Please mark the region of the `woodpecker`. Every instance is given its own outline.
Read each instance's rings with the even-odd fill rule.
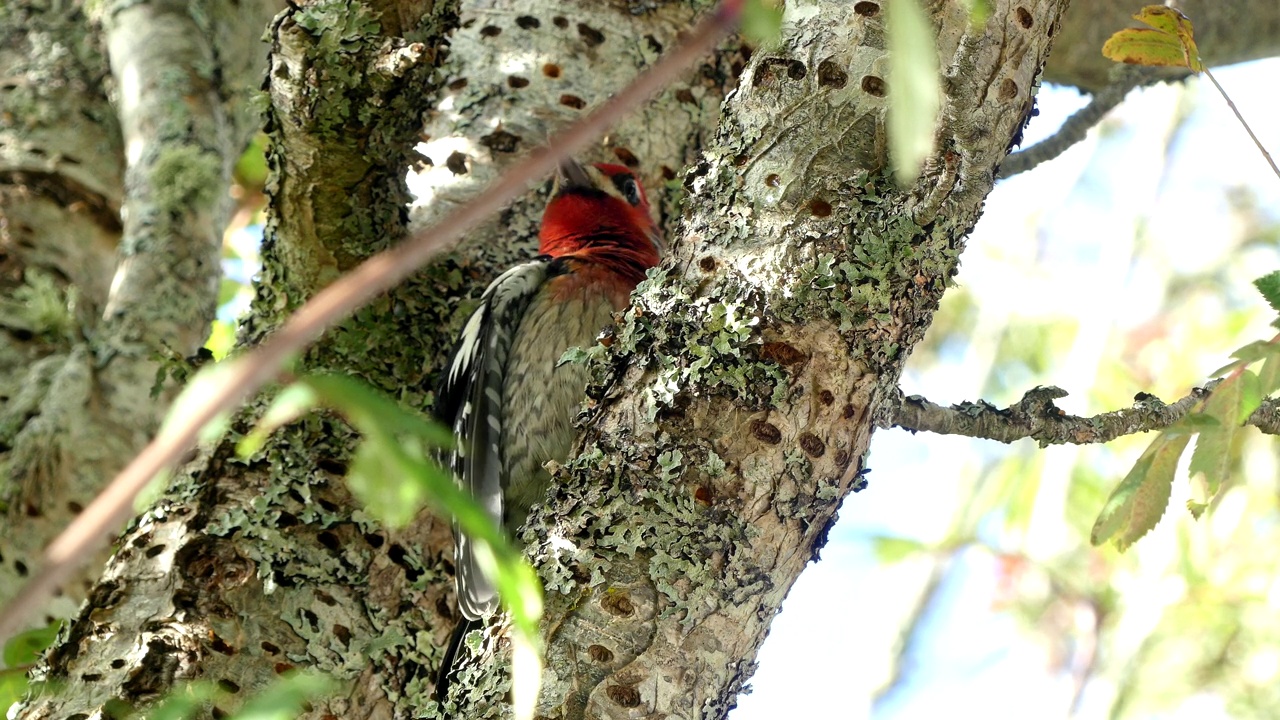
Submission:
[[[585,166],[566,160],[561,166],[540,226],[538,257],[507,270],[490,284],[463,328],[436,393],[435,416],[453,428],[455,449],[447,461],[458,481],[511,536],[523,524],[532,505],[545,497],[551,478],[542,465],[551,460],[565,462],[574,438],[572,419],[585,391],[587,372],[581,364],[558,364],[569,347],[589,347],[616,312],[628,307],[631,291],[659,261],[664,247],[645,194],[635,175],[623,166],[605,163]],[[444,702],[454,658],[464,636],[498,608],[497,591],[480,569],[471,540],[455,528],[455,571],[458,605],[464,619],[455,629],[438,676],[437,699]]]

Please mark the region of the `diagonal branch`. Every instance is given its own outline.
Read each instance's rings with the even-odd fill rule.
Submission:
[[[1214,381],[1169,405],[1148,393],[1139,393],[1131,407],[1087,417],[1066,414],[1054,404],[1054,400],[1067,396],[1068,392],[1053,386],[1041,386],[1028,391],[1020,401],[1002,410],[984,401],[961,403],[944,408],[918,395],[895,398],[889,402],[894,408],[891,420],[883,426],[995,440],[1006,443],[1030,437],[1041,445],[1105,443],[1122,436],[1167,428],[1185,417],[1199,402],[1208,397],[1219,381]],[[1280,403],[1267,401],[1251,415],[1247,422],[1267,434],[1280,434]]]
[[[997,178],[1005,179],[1032,169],[1040,164],[1056,158],[1074,145],[1084,140],[1090,130],[1095,126],[1135,88],[1171,79],[1169,72],[1138,66],[1118,66],[1112,75],[1111,83],[1093,94],[1088,104],[1071,115],[1053,135],[1035,144],[1012,153],[1001,164]]]

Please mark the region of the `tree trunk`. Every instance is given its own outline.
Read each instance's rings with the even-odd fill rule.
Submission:
[[[353,684],[343,699],[315,704],[315,716],[402,717],[427,707],[442,644],[456,618],[451,606],[450,525],[427,513],[404,531],[386,531],[360,512],[342,483],[353,434],[333,417],[314,417],[279,432],[262,452],[241,462],[228,444],[205,449],[175,476],[165,497],[129,530],[82,613],[37,674],[59,688],[29,702],[21,717],[62,717],[154,701],[183,679],[206,678],[238,691],[215,703],[218,711],[231,711],[276,674],[292,667],[314,667]],[[264,265],[251,315],[241,326],[241,341],[254,343],[320,286],[404,234],[408,199],[403,168],[418,164],[430,203],[417,210],[423,223],[483,185],[513,158],[624,85],[698,17],[695,8],[680,4],[634,14],[611,6],[514,2],[507,8],[489,3],[465,17],[445,52],[441,39],[454,25],[454,5],[314,5],[284,13],[272,26],[273,48],[268,77],[272,211],[264,244]],[[427,269],[329,334],[299,364],[301,370],[331,369],[357,375],[418,410],[427,407],[435,368],[451,344],[468,302],[500,268],[530,253],[544,196],[540,190],[483,230],[459,255]],[[612,132],[594,158],[633,165],[654,188],[694,157],[741,60],[734,45],[690,71],[690,80],[669,89],[656,102]],[[426,114],[428,139],[451,138],[412,154]],[[245,432],[260,403],[236,421],[235,432]],[[662,194],[668,218],[674,213],[675,189]],[[532,44],[538,53],[513,60],[508,54]]]
[[[77,3],[18,0],[0,8],[0,208],[0,452],[0,602],[6,602],[23,584],[41,550],[154,433],[175,385],[152,395],[160,359],[193,356],[207,336],[219,288],[221,235],[230,207],[226,192],[233,166],[259,124],[248,102],[263,68],[258,31],[281,2],[208,2],[199,14],[188,12],[186,3],[105,3],[91,19]],[[47,610],[46,620],[70,615],[102,568],[96,563]]]
[[[1033,89],[1066,2],[996,3],[986,28],[974,30],[959,4],[934,4],[932,15],[946,96],[935,156],[916,187],[899,189],[886,172],[884,120],[892,85],[884,83],[884,7],[832,1],[789,10],[780,47],[756,54],[722,114],[718,136],[689,174],[684,228],[665,276],[642,289],[611,347],[629,362],[616,374],[603,367],[592,393],[598,399],[577,459],[567,467],[548,507],[528,524],[547,593],[548,667],[538,715],[563,718],[724,717],[753,669],[753,658],[790,586],[821,547],[841,500],[862,486],[863,454],[910,349],[919,341],[957,268],[964,237],[977,219],[997,168],[1031,110]],[[491,684],[467,699],[479,705],[495,702]],[[847,609],[856,599],[833,602],[833,613]]]

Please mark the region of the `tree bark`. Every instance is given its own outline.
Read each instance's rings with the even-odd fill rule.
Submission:
[[[230,206],[226,193],[232,168],[258,124],[247,102],[263,67],[257,31],[276,9],[276,0],[206,3],[192,13],[185,2],[105,3],[92,18],[76,3],[25,1],[7,4],[0,14],[0,109],[0,273],[0,332],[0,507],[6,516],[0,526],[0,603],[20,588],[42,549],[152,435],[174,390],[173,384],[151,397],[161,359],[191,357],[204,342],[217,298],[221,234]],[[102,568],[94,563],[41,620],[68,616]]]
[[[643,288],[612,347],[630,361],[616,375],[603,369],[581,455],[567,467],[551,504],[528,524],[548,597],[548,667],[538,715],[563,718],[724,717],[753,669],[753,658],[792,583],[821,548],[842,499],[862,487],[863,455],[911,348],[919,341],[957,268],[964,237],[977,219],[998,166],[1031,110],[1034,86],[1066,2],[996,3],[986,27],[975,29],[957,4],[932,6],[946,96],[934,159],[914,188],[899,189],[885,171],[885,134],[884,15],[877,4],[815,3],[788,12],[780,47],[757,53],[724,110],[719,133],[687,179],[687,215],[667,275]],[[467,699],[479,704],[496,702],[492,684]]]
[[[37,677],[58,681],[58,689],[30,701],[21,717],[61,717],[153,702],[183,679],[207,678],[239,691],[216,702],[217,711],[231,711],[276,674],[292,667],[314,667],[352,684],[343,699],[315,703],[314,716],[386,717],[411,715],[428,706],[440,647],[452,625],[449,524],[428,514],[406,529],[388,532],[360,512],[342,484],[353,438],[346,426],[332,417],[316,417],[289,427],[247,461],[236,460],[230,443],[206,449],[175,477],[166,496],[128,532],[92,597]],[[459,61],[442,64],[444,33],[453,27],[453,4],[317,4],[285,13],[272,25],[273,49],[268,76],[272,211],[264,244],[264,265],[251,315],[241,326],[241,340],[252,344],[320,286],[405,233],[407,200],[403,169],[416,161],[434,202],[418,211],[423,222],[484,184],[511,159],[624,84],[697,18],[697,8],[682,3],[638,13],[596,3],[486,4],[465,18],[449,49]],[[456,256],[421,273],[330,333],[299,363],[298,370],[335,370],[355,374],[419,410],[429,404],[434,369],[449,348],[470,300],[497,270],[530,252],[543,199],[542,190],[509,210]],[[634,165],[652,187],[693,157],[729,83],[737,51],[731,46],[611,134],[593,158]],[[427,113],[429,138],[448,134],[452,142],[411,153]],[[234,432],[245,433],[264,399],[235,423]],[[663,193],[670,216],[676,192]],[[503,32],[515,41],[494,41]]]

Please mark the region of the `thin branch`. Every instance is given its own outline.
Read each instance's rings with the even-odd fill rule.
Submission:
[[[1166,428],[1182,419],[1198,403],[1207,397],[1219,381],[1214,381],[1171,404],[1166,404],[1154,396],[1141,392],[1131,407],[1090,417],[1068,415],[1054,405],[1054,400],[1067,396],[1067,391],[1051,386],[1041,386],[1028,391],[1021,400],[1005,409],[1000,409],[984,401],[960,403],[946,408],[918,396],[900,396],[889,401],[893,409],[890,421],[884,426],[994,440],[1009,443],[1025,438],[1035,439],[1040,445],[1105,443],[1122,436]],[[1267,434],[1280,434],[1280,405],[1269,400],[1256,410],[1246,422]]]
[[[1005,179],[1032,169],[1040,164],[1056,158],[1074,145],[1084,140],[1089,130],[1098,124],[1108,112],[1121,103],[1132,89],[1164,80],[1170,79],[1167,73],[1157,73],[1152,69],[1135,66],[1118,66],[1112,77],[1112,81],[1104,88],[1093,94],[1088,104],[1071,115],[1053,135],[1035,144],[1012,153],[1003,161],[997,175],[997,179]]]
[[[552,138],[546,147],[534,151],[473,200],[454,211],[435,226],[417,234],[400,245],[372,257],[318,293],[260,346],[220,368],[221,386],[207,397],[193,399],[183,406],[184,416],[159,434],[46,549],[42,566],[0,614],[0,644],[7,640],[26,617],[36,610],[75,570],[114,535],[133,514],[133,500],[157,473],[175,463],[193,446],[201,428],[219,414],[231,411],[278,374],[288,359],[317,339],[323,332],[379,294],[396,285],[441,250],[517,198],[532,183],[551,173],[560,159],[582,151],[622,117],[672,82],[686,68],[704,55],[737,24],[744,0],[725,0],[690,32],[687,40],[635,78],[633,82],[580,121]]]
[[[1206,66],[1202,72],[1208,78],[1224,99],[1275,174],[1280,178],[1280,169],[1264,146],[1257,137],[1251,127],[1246,121],[1235,104]]]

